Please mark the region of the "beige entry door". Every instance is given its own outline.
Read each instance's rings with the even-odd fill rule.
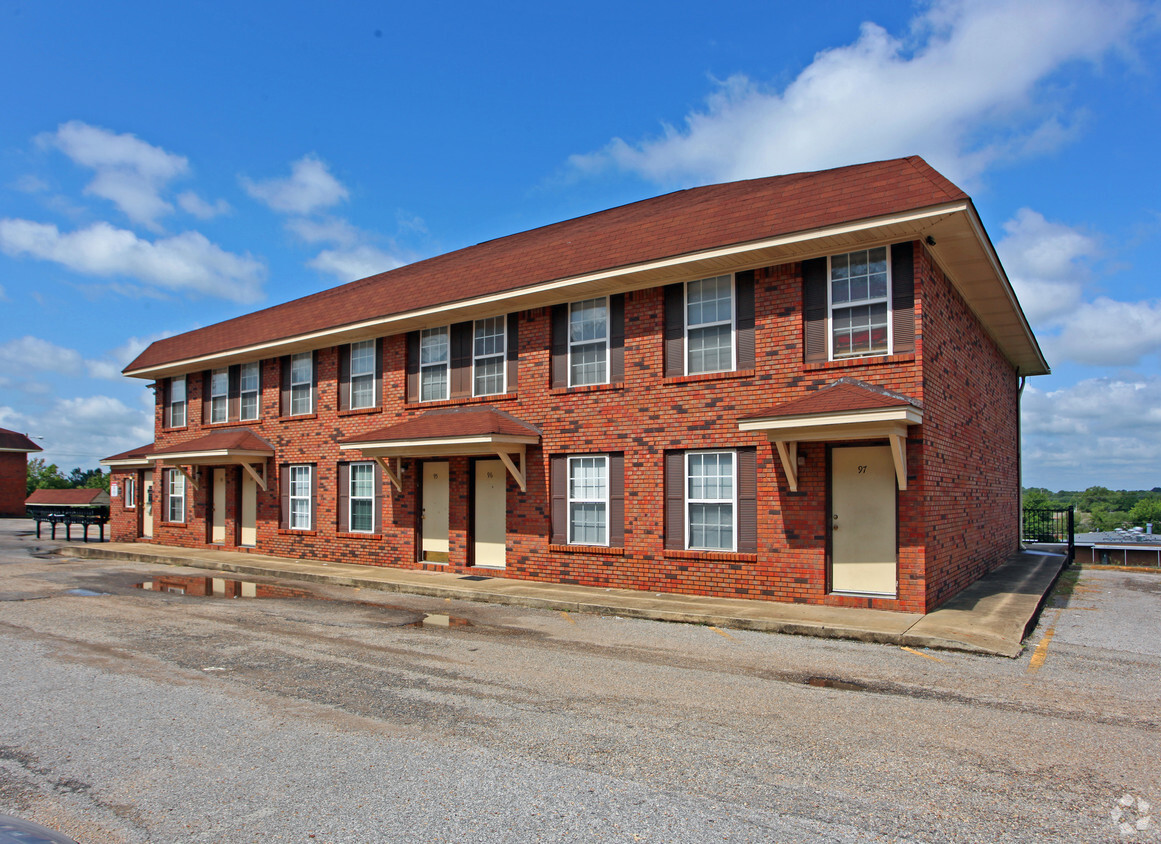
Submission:
[[[142,499],[142,504],[144,508],[142,523],[142,531],[144,536],[148,538],[153,537],[154,533],[153,480],[149,479],[144,481],[144,487]]]
[[[830,528],[832,559],[831,564],[831,588],[833,592],[895,597],[897,587],[896,486],[894,466],[890,447],[837,447],[831,450],[831,499]]]
[[[474,515],[473,534],[473,565],[480,567],[503,568],[506,564],[506,512],[507,470],[501,460],[480,460],[475,463]]]
[[[211,543],[224,544],[226,529],[225,525],[226,517],[226,470],[222,468],[214,468],[212,472],[212,510]]]
[[[242,546],[256,547],[257,483],[252,475],[244,469],[241,472],[240,532],[239,541]]]
[[[424,561],[446,563],[449,558],[449,463],[429,461],[423,464],[421,527],[421,549],[420,558]]]

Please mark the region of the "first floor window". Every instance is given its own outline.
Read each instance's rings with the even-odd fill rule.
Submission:
[[[240,419],[244,421],[259,419],[259,362],[251,362],[240,365]]]
[[[290,383],[290,414],[295,416],[313,413],[312,399],[313,395],[313,353],[307,352],[293,355],[291,359]]]
[[[124,488],[124,508],[136,508],[136,483],[134,478],[130,477],[125,479]]]
[[[291,530],[310,530],[312,525],[312,466],[289,466],[290,487],[289,496],[290,503],[289,526]]]
[[[229,369],[223,368],[212,371],[210,381],[210,423],[225,423],[228,418]]]
[[[362,409],[375,407],[375,384],[376,368],[375,353],[376,343],[374,339],[350,344],[350,400],[349,405],[351,409]]]
[[[734,330],[733,279],[729,275],[689,282],[686,291],[686,374],[690,375],[733,370]]]
[[[170,469],[169,473],[168,486],[168,505],[167,520],[171,522],[185,522],[185,476],[176,469]]]
[[[737,486],[735,479],[735,454],[731,452],[693,452],[686,455],[686,487],[687,545],[688,549],[735,551],[735,499]]]
[[[373,463],[354,463],[350,465],[349,496],[349,532],[374,532],[375,495],[375,467]]]
[[[568,542],[572,544],[595,545],[608,545],[609,489],[608,456],[568,457]]]
[[[831,321],[831,357],[836,358],[873,354],[887,354],[889,349],[889,310],[890,284],[887,247],[880,247],[830,257],[830,281],[828,290]]]
[[[608,345],[609,339],[608,316],[608,298],[601,298],[572,303],[569,309],[569,386],[582,386],[608,383]]]
[[[440,328],[423,330],[420,335],[420,401],[447,400],[449,387],[449,328],[445,326]]]
[[[497,395],[505,392],[506,317],[500,316],[474,321],[473,354],[473,391],[475,396]]]

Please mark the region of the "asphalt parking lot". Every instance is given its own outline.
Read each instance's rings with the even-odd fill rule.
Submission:
[[[1161,672],[1161,575],[1095,570],[1067,571],[1020,658],[1010,659],[329,588],[292,598],[206,598],[134,585],[191,570],[58,558],[20,522],[0,521],[0,807],[88,842],[203,841],[889,841],[1161,841],[1152,807],[1161,801],[1161,742],[1157,711]]]

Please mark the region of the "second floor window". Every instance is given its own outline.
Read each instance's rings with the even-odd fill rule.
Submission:
[[[838,358],[863,355],[886,354],[889,348],[889,302],[890,292],[887,247],[879,247],[830,257],[829,303],[831,319],[831,358]]]
[[[186,379],[184,375],[170,379],[165,415],[165,427],[179,428],[186,426]]]
[[[420,335],[420,401],[444,400],[448,398],[449,380],[449,329],[445,326],[439,328],[423,330]]]
[[[506,389],[505,379],[506,369],[506,317],[501,316],[474,321],[473,352],[473,394],[477,396],[496,395],[504,393]]]
[[[212,371],[210,381],[210,413],[209,422],[214,423],[222,423],[227,421],[228,417],[229,387],[229,369],[223,368]]]
[[[374,407],[376,403],[375,389],[376,369],[375,354],[376,344],[373,339],[350,344],[350,409],[362,409]]]
[[[295,416],[313,413],[313,354],[309,352],[292,355],[290,369],[290,414]]]
[[[690,282],[686,287],[686,375],[734,370],[734,345],[733,280],[731,276],[722,276]]]
[[[569,386],[584,386],[608,383],[608,301],[605,297],[572,303],[569,308]]]
[[[259,399],[259,364],[255,362],[242,364],[240,368],[240,419],[245,421],[258,419],[260,410]]]

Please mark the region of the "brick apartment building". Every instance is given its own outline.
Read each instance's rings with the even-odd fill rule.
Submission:
[[[696,187],[473,246],[154,343],[124,370],[156,386],[156,442],[107,459],[117,489],[111,513],[115,539],[588,585],[927,612],[1000,563],[1019,546],[1019,382],[1049,371],[970,198],[917,156],[826,171]]]
[[[27,493],[27,454],[34,452],[39,452],[43,450],[24,434],[0,427],[0,517],[23,517],[25,513],[25,500]]]

